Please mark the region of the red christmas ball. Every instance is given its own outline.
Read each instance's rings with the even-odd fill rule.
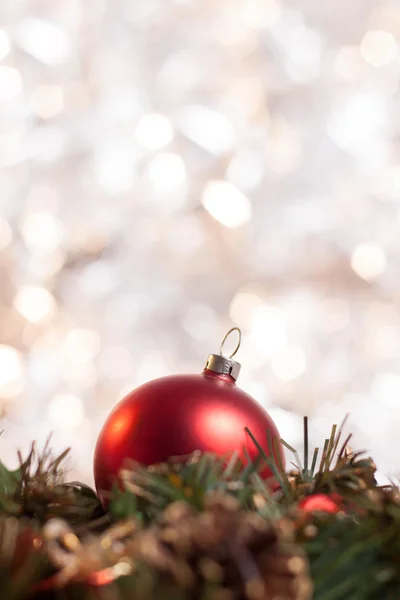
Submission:
[[[246,426],[269,457],[269,439],[281,439],[272,419],[256,401],[237,387],[235,382],[240,368],[239,363],[220,355],[211,355],[202,374],[173,375],[151,381],[130,392],[113,410],[100,433],[95,450],[94,467],[95,484],[100,498],[105,501],[103,492],[109,491],[116,480],[119,471],[127,459],[132,459],[144,465],[165,462],[170,458],[189,454],[197,450],[230,456],[236,450],[245,461],[245,449],[252,459],[259,455],[257,449],[250,437],[245,431]],[[264,477],[273,475],[267,466],[262,473]],[[280,459],[284,465],[283,449],[279,440]]]
[[[341,511],[341,504],[343,499],[340,495],[336,494],[324,494],[320,493],[318,494],[314,494],[307,497],[300,501],[298,505],[302,512],[306,513],[325,512],[323,513],[335,514]]]

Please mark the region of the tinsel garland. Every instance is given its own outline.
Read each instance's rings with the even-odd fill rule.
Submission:
[[[400,598],[400,494],[397,485],[378,486],[374,476],[376,468],[372,460],[352,451],[348,446],[349,438],[342,440],[342,429],[334,427],[321,452],[316,449],[310,460],[306,442],[303,462],[296,451],[283,442],[293,453],[295,467],[286,474],[261,451],[256,461],[241,464],[235,455],[228,459],[206,454],[196,454],[147,468],[131,463],[120,474],[120,485],[110,494],[108,510],[103,509],[95,493],[80,483],[64,483],[63,464],[66,453],[53,460],[48,445],[41,454],[34,448],[16,471],[9,471],[0,463],[0,587],[2,600],[54,599],[81,600],[91,599],[132,600],[356,600]],[[274,473],[274,481],[263,481],[258,473],[266,460]],[[305,418],[305,439],[307,443],[307,422]]]

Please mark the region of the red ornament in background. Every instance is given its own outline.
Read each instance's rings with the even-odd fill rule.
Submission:
[[[306,513],[325,512],[323,513],[335,514],[341,511],[343,498],[337,494],[324,494],[321,493],[308,496],[301,500],[298,505],[302,512]]]
[[[130,392],[113,410],[100,433],[95,450],[94,467],[95,484],[100,498],[105,499],[103,492],[109,491],[126,459],[132,459],[144,465],[165,462],[172,457],[189,454],[197,450],[227,456],[237,450],[245,461],[244,448],[253,459],[259,454],[253,442],[245,431],[247,427],[268,456],[268,437],[280,439],[278,431],[270,416],[254,399],[235,386],[241,365],[232,359],[240,346],[241,334],[237,327],[228,332],[221,345],[221,355],[209,355],[203,374],[172,375],[151,381]],[[229,334],[235,330],[239,332],[239,339],[236,349],[229,358],[222,355],[222,348]],[[284,465],[283,447],[279,441],[280,459]],[[272,476],[271,471],[266,467],[262,473],[264,477]]]

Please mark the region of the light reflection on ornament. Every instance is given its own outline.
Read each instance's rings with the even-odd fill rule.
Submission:
[[[242,445],[246,446],[246,435],[243,426],[243,415],[238,412],[237,416],[231,406],[228,411],[225,405],[222,406],[213,408],[207,407],[207,410],[197,411],[197,416],[196,420],[197,432],[199,439],[204,435],[204,443],[217,447],[220,445],[225,448],[229,445],[236,448],[241,445],[238,439],[238,432],[243,431]]]
[[[134,432],[134,427],[137,420],[137,406],[135,410],[128,410],[120,411],[115,415],[111,415],[110,419],[111,423],[108,432],[109,436],[114,440],[119,438],[123,438],[126,431],[130,431]]]

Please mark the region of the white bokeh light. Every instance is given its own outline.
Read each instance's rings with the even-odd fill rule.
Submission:
[[[256,359],[260,364],[282,352],[287,343],[287,326],[284,314],[280,309],[274,306],[264,305],[256,308],[253,313],[249,341],[250,345],[253,346],[253,351]]]
[[[218,221],[225,226],[229,228],[236,228],[245,225],[251,218],[251,205],[249,199],[230,183],[225,181],[210,181],[204,189],[202,202],[207,211]]]
[[[62,90],[59,86],[46,84],[48,85],[38,85],[33,91],[29,102],[32,110],[35,114],[45,120],[53,118],[62,112],[64,104]]]
[[[232,124],[226,116],[208,107],[199,105],[194,105],[184,109],[179,118],[180,128],[185,135],[200,146],[213,153],[218,154],[227,152],[233,148],[236,138],[234,128]]]
[[[0,65],[0,102],[11,101],[16,99],[20,94],[22,90],[22,79],[19,71],[13,67]]]
[[[293,346],[289,346],[275,356],[271,364],[272,371],[281,379],[285,381],[291,381],[303,375],[306,369],[306,357],[302,348]]]
[[[376,401],[383,404],[387,408],[395,408],[398,406],[398,402],[400,395],[400,376],[396,373],[380,373],[375,376],[372,387],[371,392]]]
[[[343,46],[337,53],[334,65],[334,72],[341,78],[346,81],[355,81],[362,76],[363,71],[365,68],[365,64],[360,54],[360,50],[358,46]]]
[[[72,51],[71,40],[66,32],[49,21],[36,18],[28,18],[20,22],[15,32],[17,43],[29,54],[38,60],[49,65],[55,65],[64,63],[70,58]]]
[[[361,43],[360,50],[362,57],[370,64],[375,67],[382,67],[395,60],[398,55],[398,44],[395,37],[387,31],[379,30],[375,30],[373,31],[368,31],[364,36]]]
[[[1,250],[9,245],[12,241],[13,237],[13,233],[11,228],[9,224],[6,220],[2,219],[0,219],[0,250]]]
[[[48,408],[48,417],[51,424],[57,429],[61,429],[72,430],[78,428],[84,422],[84,410],[81,400],[75,395],[68,393],[57,393],[52,399]]]
[[[98,334],[95,330],[83,329],[72,329],[66,336],[61,346],[61,350],[64,360],[76,363],[84,363],[93,359],[98,353],[100,349],[100,339]]]
[[[4,59],[9,53],[10,51],[10,41],[9,37],[7,33],[4,29],[0,29],[0,60]]]
[[[360,244],[354,249],[351,259],[351,265],[354,271],[362,278],[366,280],[371,280],[382,274],[386,269],[386,256],[382,247],[374,244]]]
[[[135,158],[131,144],[119,143],[100,148],[95,157],[94,165],[95,175],[102,189],[113,196],[127,191],[133,186],[136,177],[135,162]]]
[[[244,328],[248,328],[252,325],[254,313],[263,306],[264,302],[260,296],[253,292],[244,290],[245,291],[240,291],[236,294],[231,303],[229,309],[229,313],[233,321]]]
[[[23,391],[24,387],[24,368],[22,356],[20,352],[16,348],[2,344],[0,346],[0,397],[6,398],[10,398],[17,395]]]
[[[41,323],[53,316],[56,306],[55,299],[49,291],[43,287],[32,285],[26,285],[21,287],[14,299],[14,305],[17,311],[30,322],[37,324]]]
[[[378,150],[376,141],[386,125],[386,119],[387,113],[386,108],[385,99],[375,92],[366,92],[362,91],[355,94],[338,98],[337,103],[327,124],[327,130],[330,137],[337,145],[355,156],[360,157],[372,155],[374,151]]]
[[[179,190],[186,181],[186,172],[185,165],[182,159],[179,155],[171,153],[159,153],[150,163],[148,169],[148,175],[156,191],[160,193],[170,193]]]
[[[238,153],[229,165],[226,175],[228,180],[236,186],[242,191],[251,191],[259,186],[262,180],[264,173],[264,164],[258,155],[242,152],[243,153]]]
[[[148,150],[157,150],[169,144],[173,138],[173,129],[170,120],[162,114],[150,113],[142,117],[139,122],[136,131],[136,136],[139,144]]]
[[[53,252],[61,242],[63,238],[63,226],[59,219],[52,215],[47,213],[37,212],[30,212],[25,218],[22,224],[21,231],[25,244],[32,253],[41,253],[45,254]]]

